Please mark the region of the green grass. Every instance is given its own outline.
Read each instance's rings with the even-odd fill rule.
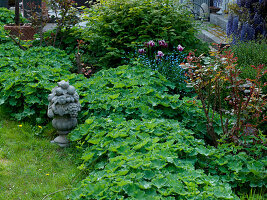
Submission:
[[[242,194],[241,196],[240,194],[240,200],[265,200],[267,199],[267,195],[265,191],[267,189],[263,189],[259,191],[258,191],[251,189],[251,190],[247,192]]]
[[[34,128],[28,124],[21,124],[0,118],[0,200],[13,199],[33,200],[38,199],[65,199],[72,189],[81,179],[82,175],[79,169],[77,169],[77,162],[78,158],[72,148],[63,149],[50,143],[50,138],[37,136],[35,134],[35,130],[42,129],[38,126]]]
[[[234,54],[238,59],[238,66],[241,71],[240,77],[245,78],[254,79],[256,75],[256,74],[255,70],[250,66],[253,65],[257,66],[261,64],[262,64],[266,65],[264,67],[265,71],[267,68],[267,40],[265,39],[266,40],[241,42],[236,45],[234,45],[230,48],[234,53]],[[263,82],[267,81],[267,74],[262,78],[262,82]]]

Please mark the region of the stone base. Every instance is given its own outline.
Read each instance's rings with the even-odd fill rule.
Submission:
[[[53,143],[57,144],[61,147],[68,147],[69,146],[69,142],[67,138],[66,139],[66,135],[60,135],[58,136],[53,140],[50,142]]]

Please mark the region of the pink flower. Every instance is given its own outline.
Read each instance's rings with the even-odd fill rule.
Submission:
[[[161,57],[160,58],[164,56],[164,53],[162,51],[158,51],[157,53],[157,57]]]
[[[148,47],[152,47],[155,46],[155,42],[152,40],[144,44]]]
[[[177,46],[177,50],[181,52],[182,51],[184,50],[184,46],[183,48],[180,44]]]
[[[145,49],[140,49],[139,48],[138,53],[143,54],[145,53]]]
[[[159,46],[167,47],[169,45],[164,41],[166,40],[160,40],[159,41],[158,40]]]

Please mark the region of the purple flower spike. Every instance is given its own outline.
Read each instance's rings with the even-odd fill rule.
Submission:
[[[160,58],[164,56],[164,53],[162,51],[158,51],[157,56],[157,57],[161,57]]]
[[[155,46],[155,42],[152,40],[150,41],[147,43],[146,43],[148,47],[152,47]]]
[[[139,48],[138,53],[143,54],[145,53],[145,49],[140,49]]]
[[[159,45],[159,46],[166,47],[169,45],[164,41],[166,40],[160,40],[158,41]]]
[[[177,46],[177,50],[181,52],[182,51],[184,50],[184,46],[183,48],[180,44]]]

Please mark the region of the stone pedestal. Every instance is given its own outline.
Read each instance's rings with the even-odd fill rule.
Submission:
[[[57,136],[53,141],[52,139],[51,143],[56,143],[60,146],[62,147],[66,147],[69,146],[69,142],[67,138],[68,133],[77,125],[77,119],[75,118],[71,118],[57,117],[52,120],[52,124],[54,128],[58,130],[58,132],[57,132],[59,136]]]
[[[58,132],[59,136],[57,136],[53,141],[52,139],[51,143],[55,143],[61,147],[67,147],[69,146],[69,142],[67,138],[67,135],[68,133],[64,135],[61,135],[60,132]]]

